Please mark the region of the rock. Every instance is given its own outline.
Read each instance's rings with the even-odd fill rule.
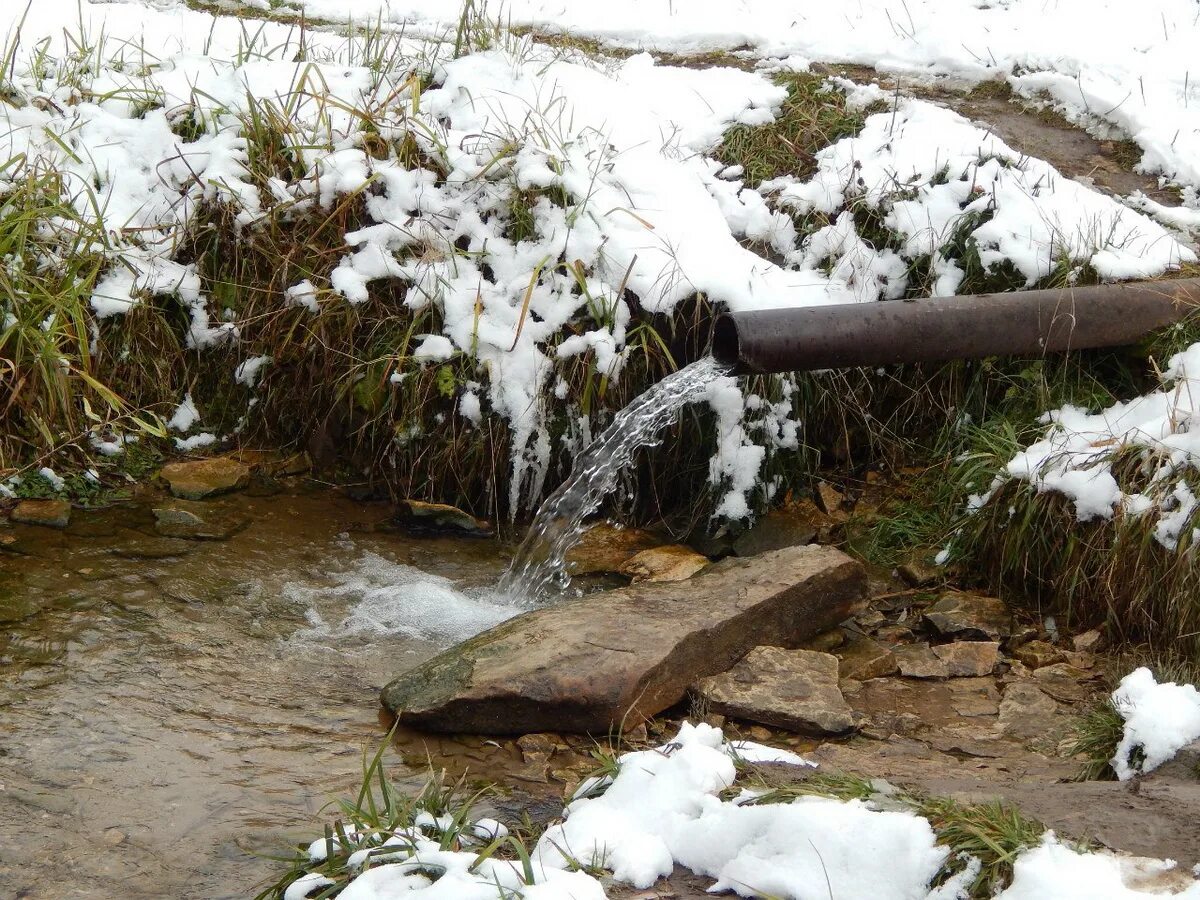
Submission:
[[[247,465],[231,457],[215,457],[209,459],[193,460],[170,463],[162,468],[160,475],[167,482],[171,492],[174,496],[190,500],[197,500],[242,488],[248,483],[251,471]]]
[[[110,552],[114,555],[125,559],[142,560],[163,559],[188,555],[196,546],[184,540],[162,537],[148,537],[136,533],[132,533],[111,547]]]
[[[56,528],[66,528],[69,523],[71,514],[71,505],[68,501],[60,499],[43,499],[39,500],[21,500],[12,511],[11,516],[12,521],[23,524]]]
[[[916,556],[902,563],[897,567],[896,572],[910,587],[923,587],[934,583],[942,578],[941,569],[929,562],[927,558],[920,556]]]
[[[1057,663],[1037,669],[1033,673],[1033,680],[1042,691],[1059,701],[1070,703],[1080,703],[1090,699],[1096,694],[1096,688],[1088,683],[1096,677],[1094,673],[1078,668],[1066,663]]]
[[[823,652],[831,652],[843,646],[846,640],[846,635],[842,628],[823,632],[804,644],[801,649]]]
[[[157,532],[165,537],[204,540],[225,540],[243,529],[250,522],[247,516],[211,508],[201,503],[178,500],[169,505],[152,508],[156,519],[155,527]]]
[[[828,547],[798,547],[769,553],[751,560],[725,559],[684,584],[642,583],[606,593],[589,595],[523,614],[446,651],[392,681],[382,692],[382,701],[403,723],[436,731],[483,733],[526,733],[546,730],[605,733],[625,720],[636,723],[672,705],[699,679],[727,670],[754,646],[794,647],[849,617],[864,598],[866,579],[861,566],[841,552]]]
[[[817,506],[837,524],[843,524],[849,519],[846,509],[846,496],[827,482],[822,481],[817,484],[814,494]]]
[[[822,530],[832,527],[835,523],[810,500],[802,500],[772,511],[757,520],[755,524],[734,541],[733,550],[739,556],[750,556],[788,547],[805,545],[814,541]]]
[[[933,733],[925,739],[931,747],[941,752],[956,755],[963,755],[980,758],[1001,758],[1013,753],[1014,747],[1011,743],[997,738],[994,734],[981,732],[969,726],[965,728],[944,729]]]
[[[926,610],[923,621],[943,637],[965,640],[997,641],[1008,636],[1012,625],[1010,612],[1006,604],[997,598],[953,591],[947,591],[941,595],[935,603]]]
[[[1073,648],[1076,652],[1085,653],[1095,653],[1103,649],[1104,639],[1102,633],[1097,629],[1093,629],[1072,637],[1072,644]]]
[[[686,580],[709,565],[708,558],[683,545],[668,545],[641,551],[625,561],[618,569],[619,573],[631,577],[633,581],[670,582]]]
[[[1023,740],[1047,737],[1056,731],[1060,723],[1057,702],[1032,683],[1023,681],[1009,684],[1005,690],[999,706],[998,730],[1002,735]]]
[[[853,714],[838,688],[838,659],[830,654],[804,650],[787,650],[776,647],[757,647],[727,672],[700,680],[693,690],[708,702],[710,708],[726,716],[811,735],[842,735],[854,728]]]
[[[1000,661],[1000,651],[999,644],[995,642],[973,641],[961,641],[932,647],[933,653],[945,664],[949,677],[979,677],[993,674]]]
[[[873,635],[879,640],[887,644],[900,644],[914,642],[915,636],[911,629],[901,625],[893,624],[885,624],[873,629]]]
[[[392,519],[394,524],[410,532],[427,533],[453,533],[476,537],[486,537],[494,534],[490,522],[479,519],[456,507],[445,504],[425,502],[413,499],[406,499],[399,502]]]
[[[581,537],[580,541],[567,553],[566,560],[569,573],[575,575],[614,573],[635,555],[645,550],[660,546],[662,541],[649,532],[641,529],[621,527],[604,521],[589,527]]]
[[[895,655],[891,649],[865,636],[852,633],[838,652],[840,678],[864,681],[896,674],[899,668]]]
[[[893,652],[899,668],[900,675],[905,677],[927,679],[944,679],[950,674],[947,665],[927,643],[919,643],[894,648]]]
[[[1058,663],[1064,662],[1066,657],[1064,652],[1045,641],[1039,640],[1032,640],[1012,650],[1012,656],[1031,669],[1036,669]]]
[[[299,451],[288,456],[278,462],[271,465],[268,470],[269,475],[279,478],[299,475],[309,472],[312,468],[312,460],[307,451]]]
[[[960,678],[949,683],[951,695],[951,706],[960,717],[971,718],[998,715],[1000,695],[992,679],[986,678]]]
[[[1200,739],[1186,745],[1176,752],[1173,757],[1148,774],[1149,777],[1162,778],[1175,778],[1193,782],[1200,778]]]

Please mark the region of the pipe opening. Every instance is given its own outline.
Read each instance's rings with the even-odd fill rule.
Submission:
[[[736,321],[732,315],[726,313],[719,316],[714,323],[712,338],[712,355],[721,364],[731,367],[736,366],[740,360],[740,341]]]

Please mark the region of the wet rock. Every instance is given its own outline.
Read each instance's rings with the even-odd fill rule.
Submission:
[[[42,500],[23,500],[16,505],[11,514],[12,521],[24,524],[62,529],[68,526],[71,514],[71,506],[68,501],[60,499],[44,499]]]
[[[571,575],[615,573],[634,556],[641,552],[661,545],[662,541],[649,532],[641,529],[621,527],[602,521],[591,526],[585,531],[580,540],[568,553],[566,559],[568,570]]]
[[[893,650],[899,669],[900,675],[911,678],[932,679],[944,679],[950,674],[946,662],[941,659],[927,643],[919,643],[897,647]]]
[[[833,526],[835,522],[810,500],[802,500],[773,511],[762,517],[749,529],[738,537],[733,544],[734,552],[739,556],[750,556],[788,547],[807,545],[816,540],[820,532]]]
[[[425,502],[413,499],[405,499],[398,504],[393,519],[393,523],[409,532],[428,533],[453,533],[485,538],[493,534],[491,524],[485,520],[479,519],[460,509],[451,505]]]
[[[1034,684],[1023,681],[1009,684],[1005,689],[999,708],[998,730],[1003,735],[1022,740],[1048,737],[1059,730],[1061,719],[1057,702]]]
[[[935,603],[926,610],[923,621],[943,637],[965,640],[997,641],[1009,636],[1012,627],[1011,614],[1006,604],[997,598],[954,591],[949,591],[942,594]]]
[[[109,549],[112,554],[122,558],[136,560],[155,560],[183,556],[195,550],[195,545],[185,540],[163,537],[150,537],[134,532],[124,537],[116,544]]]
[[[208,459],[175,462],[164,466],[160,473],[174,496],[190,500],[197,500],[242,488],[248,483],[251,472],[250,467],[232,457],[217,457]]]
[[[1065,661],[1065,652],[1045,641],[1039,640],[1032,640],[1012,650],[1012,656],[1030,669],[1037,669]]]
[[[914,641],[915,636],[911,629],[901,625],[891,624],[886,624],[874,629],[873,633],[876,638],[884,643],[893,644],[910,643]]]
[[[992,674],[1000,663],[1000,649],[998,643],[981,641],[961,641],[933,647],[933,652],[946,666],[947,674],[951,677],[978,677]]]
[[[268,469],[269,474],[278,478],[300,475],[309,472],[312,468],[312,460],[307,451],[300,451],[287,456]]]
[[[248,517],[232,512],[214,509],[203,504],[179,500],[168,505],[153,508],[156,532],[165,537],[204,540],[225,540],[243,529],[249,522]]]
[[[753,647],[764,645],[794,647],[849,617],[863,600],[866,577],[859,563],[829,547],[796,547],[751,559],[722,561],[684,584],[644,583],[568,601],[519,616],[437,656],[392,681],[382,692],[382,702],[405,723],[436,731],[487,733],[524,733],[547,730],[603,733],[625,721],[631,726],[679,701],[688,687],[700,679],[727,670]]]
[[[673,582],[686,580],[708,566],[709,562],[708,558],[685,546],[676,544],[653,548],[639,552],[623,563],[618,569],[619,573],[631,577],[634,582],[646,581],[655,582]]]
[[[1176,752],[1172,758],[1151,772],[1148,776],[1158,778],[1176,778],[1195,783],[1200,777],[1200,739],[1186,745]]]
[[[852,712],[838,688],[838,659],[829,654],[805,650],[787,650],[776,647],[757,647],[727,672],[700,680],[693,690],[714,710],[730,717],[811,735],[833,735],[846,733],[855,727]]]
[[[868,637],[852,633],[836,655],[839,659],[839,678],[864,681],[896,674],[899,670],[897,660],[892,650]]]

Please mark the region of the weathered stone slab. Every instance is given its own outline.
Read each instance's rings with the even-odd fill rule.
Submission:
[[[704,677],[725,671],[756,645],[794,647],[853,615],[865,595],[866,577],[860,565],[834,548],[792,547],[748,559],[728,559],[683,583],[642,583],[602,594],[594,594],[524,614],[447,651],[395,679],[382,692],[382,702],[406,724],[437,731],[516,734],[544,731],[605,732],[624,723],[629,727],[679,701],[689,686]]]
[[[69,523],[71,512],[71,505],[68,501],[60,499],[23,500],[12,510],[11,517],[14,522],[32,525],[57,528],[65,528]]]
[[[247,465],[229,457],[216,457],[208,459],[175,462],[164,466],[160,474],[167,483],[173,495],[184,499],[197,500],[242,488],[248,483],[251,471]]]
[[[1012,630],[1011,614],[1006,604],[997,598],[953,591],[947,591],[925,612],[924,621],[943,637],[965,640],[999,641],[1009,636]]]
[[[973,641],[962,641],[933,647],[933,653],[946,665],[948,677],[980,677],[992,674],[1000,663],[1000,645],[995,642]]]
[[[838,687],[838,658],[829,654],[805,650],[787,650],[776,647],[757,647],[728,671],[700,680],[695,687],[697,694],[706,699],[711,710],[734,718],[812,735],[844,734],[854,728],[853,713]]]
[[[670,582],[686,580],[710,565],[708,558],[685,546],[676,544],[653,548],[639,552],[619,567],[620,574],[629,576],[633,581]]]
[[[248,517],[237,513],[210,508],[205,504],[181,500],[177,500],[169,504],[152,508],[156,521],[156,531],[165,537],[204,540],[226,540],[244,528],[249,522]]]

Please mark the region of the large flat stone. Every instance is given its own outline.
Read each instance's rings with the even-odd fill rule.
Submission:
[[[382,691],[382,702],[406,724],[435,731],[513,734],[547,731],[604,732],[624,724],[629,727],[679,701],[689,686],[704,677],[725,671],[754,647],[764,645],[792,648],[853,615],[865,596],[866,578],[861,566],[836,549],[814,546],[789,548],[746,559],[727,559],[684,583],[644,583],[568,601],[519,616],[445,652],[395,679]]]
[[[244,487],[249,481],[251,469],[243,463],[229,457],[216,457],[207,459],[174,462],[163,467],[160,474],[168,484],[172,494],[177,497],[190,500],[198,500]]]
[[[812,735],[844,734],[854,728],[853,713],[838,687],[838,658],[829,654],[805,650],[787,650],[776,647],[757,647],[728,671],[700,680],[694,690],[708,702],[713,712],[736,718]]]

